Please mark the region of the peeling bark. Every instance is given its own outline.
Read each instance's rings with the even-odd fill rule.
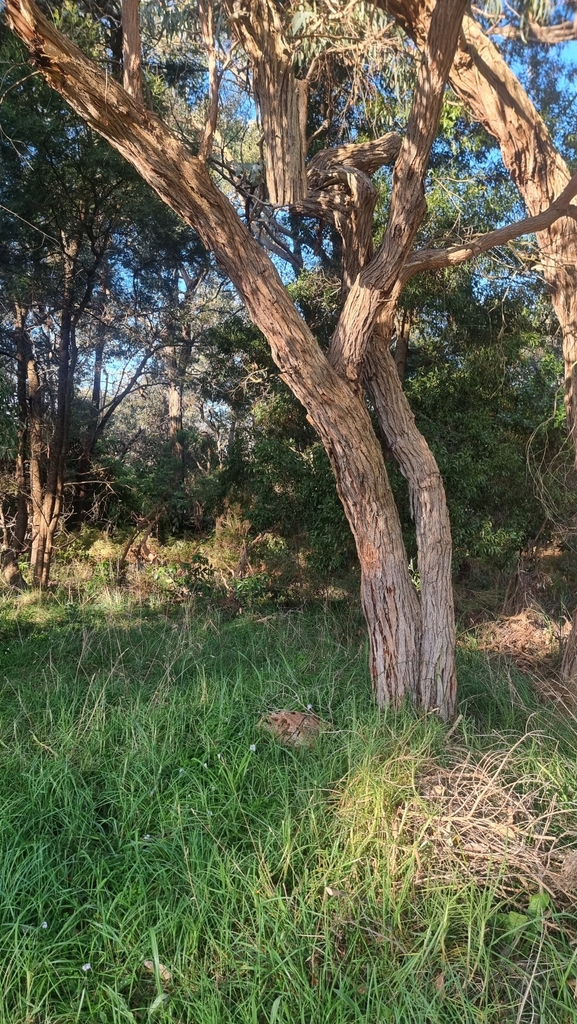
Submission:
[[[391,210],[384,241],[376,255],[371,257],[372,161],[383,157],[377,144],[341,148],[348,153],[314,158],[310,170],[314,193],[307,195],[304,179],[303,83],[296,81],[272,0],[261,0],[247,8],[232,0],[226,2],[238,35],[253,64],[255,88],[263,119],[272,199],[329,210],[346,241],[345,251],[347,299],[327,359],[290,299],[274,267],[210,177],[204,161],[192,155],[156,116],[136,103],[45,20],[31,0],[5,0],[11,26],[29,48],[34,62],[47,80],[93,128],[108,140],[181,218],[193,226],[236,287],[251,318],[267,338],[282,377],[305,408],[328,453],[358,551],[362,574],[361,595],[370,636],[372,677],[378,701],[396,703],[409,694],[427,710],[437,709],[445,718],[453,712],[455,691],[453,652],[454,629],[450,585],[450,538],[442,485],[436,465],[409,412],[388,347],[388,326],[380,340],[375,332],[378,319],[389,323],[404,280],[436,259],[448,259],[447,252],[412,256],[410,251],[425,208],[424,178],[466,0],[442,0],[405,4],[416,18],[432,11],[423,42],[427,55],[420,68],[409,124],[394,171]],[[385,433],[409,481],[417,528],[422,595],[420,603],[409,576],[399,521],[380,448],[363,397],[364,374]],[[336,182],[338,201],[329,192]]]
[[[420,628],[418,601],[408,571],[399,520],[386,473],[382,454],[364,402],[334,371],[290,299],[276,271],[223,194],[214,185],[203,161],[192,156],[152,113],[137,106],[117,84],[109,80],[85,56],[46,21],[31,0],[8,0],[7,11],[11,24],[30,49],[32,57],[50,84],[57,89],[89,124],[121,152],[177,214],[194,227],[237,288],[254,323],[263,331],[284,380],[304,406],[328,453],[337,481],[337,485],[356,543],[362,571],[361,596],[370,632],[372,677],[378,699],[399,702],[403,696],[416,693]]]
[[[248,6],[241,0],[224,0],[234,31],[252,64],[254,91],[261,118],[264,137],[266,183],[270,202],[275,206],[296,203],[306,195],[307,185],[305,162],[306,150],[307,82],[295,77],[291,50],[284,37],[279,16],[274,3],[269,0],[255,0]]]
[[[122,38],[123,78],[124,90],[138,103],[143,105],[140,22],[140,0],[122,0],[121,11]]]
[[[379,324],[365,359],[364,380],[386,441],[408,483],[412,510],[416,530],[422,627],[419,654],[419,676],[417,699],[424,709],[438,708],[445,717],[452,714],[456,703],[455,628],[452,582],[452,546],[449,516],[442,479],[435,459],[425,439],[416,426],[415,419],[401,385],[395,362],[390,352],[391,331],[390,324]]]
[[[467,13],[463,20],[463,28],[450,77],[451,85],[474,116],[499,143],[503,160],[531,215],[541,215],[573,182],[566,164],[554,145],[546,125],[517,78],[471,15]],[[565,369],[565,403],[568,433],[574,443],[577,463],[577,223],[574,210],[569,209],[570,216],[555,219],[551,224],[536,230],[541,256],[541,267],[562,332]],[[416,0],[376,0],[377,5],[387,10],[423,50],[425,44],[433,5],[431,0],[421,3]],[[563,664],[564,678],[577,678],[577,639],[568,645]],[[577,610],[573,619],[573,633],[577,632]]]

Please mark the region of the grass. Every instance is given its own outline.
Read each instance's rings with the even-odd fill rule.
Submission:
[[[577,1022],[577,922],[571,897],[540,895],[506,868],[492,874],[428,871],[427,837],[396,833],[399,817],[418,797],[420,774],[512,750],[502,774],[520,796],[532,788],[556,803],[558,831],[574,830],[576,722],[536,703],[525,680],[498,672],[471,646],[460,651],[461,721],[455,732],[432,717],[420,720],[411,711],[376,713],[367,680],[364,632],[356,611],[284,613],[259,622],[244,615],[227,623],[195,606],[173,610],[144,608],[111,591],[83,605],[51,598],[0,599],[0,1024],[61,1024],[81,1021],[213,1024],[309,1024],[480,1022]],[[281,708],[305,709],[308,704],[334,725],[311,750],[284,748],[256,727],[262,713]]]

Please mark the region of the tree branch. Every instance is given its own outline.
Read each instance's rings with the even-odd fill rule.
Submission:
[[[262,122],[266,155],[265,168],[269,200],[274,205],[286,205],[299,201],[307,191],[305,166],[307,103],[308,86],[305,80],[297,79],[294,73],[292,51],[285,38],[280,18],[274,0],[253,0],[249,5],[242,0],[224,0],[234,33],[250,60],[252,66],[254,91]]]
[[[562,21],[551,25],[540,25],[529,16],[527,32],[523,33],[520,27],[508,24],[495,24],[488,29],[488,35],[530,43],[550,45],[555,45],[575,40],[577,39],[577,14],[574,19]]]
[[[419,71],[406,133],[395,165],[389,222],[379,251],[360,273],[350,290],[330,345],[329,360],[339,373],[358,386],[360,369],[379,309],[386,302],[395,302],[400,289],[399,276],[425,211],[424,180],[432,145],[436,135],[444,93],[457,45],[466,0],[438,0],[433,13],[424,56]]]
[[[432,249],[416,251],[409,256],[402,271],[402,280],[404,285],[412,276],[420,272],[454,266],[480,255],[497,246],[504,245],[522,235],[539,232],[549,227],[561,217],[570,216],[577,218],[577,206],[572,206],[571,201],[577,194],[577,172],[571,179],[566,188],[552,205],[539,214],[474,237],[465,243],[438,250]]]

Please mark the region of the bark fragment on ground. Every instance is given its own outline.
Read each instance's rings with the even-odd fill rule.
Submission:
[[[325,722],[312,712],[302,712],[285,710],[264,715],[257,725],[268,732],[284,745],[294,747],[306,747],[311,748],[320,734],[330,728],[329,723]]]

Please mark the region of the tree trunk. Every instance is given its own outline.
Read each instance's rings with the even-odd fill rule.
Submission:
[[[546,125],[522,86],[495,46],[486,36],[471,14],[466,13],[463,22],[463,31],[450,76],[451,85],[475,117],[499,143],[504,163],[523,198],[530,214],[535,215],[545,210],[570,182],[570,171],[554,145]],[[565,369],[565,403],[568,433],[574,443],[577,463],[577,222],[570,216],[555,221],[550,227],[536,233],[541,255],[541,267],[562,332]],[[412,0],[378,0],[378,5],[386,8],[424,50],[433,5],[431,1],[416,3]],[[577,679],[577,638],[568,643],[563,663],[563,675],[566,680]],[[577,628],[577,611],[573,620],[573,629]]]
[[[37,511],[31,562],[34,584],[41,587],[48,585],[55,538],[62,510],[66,459],[68,454],[70,420],[74,373],[77,357],[75,330],[72,314],[72,293],[78,244],[75,239],[66,243],[65,260],[65,303],[62,312],[59,332],[57,397],[54,426],[50,440],[46,465],[46,483],[43,494],[36,507]]]
[[[264,139],[266,183],[270,202],[275,205],[295,204],[307,194],[307,181],[305,165],[306,149],[307,82],[296,78],[293,69],[292,53],[284,38],[275,5],[268,0],[254,0],[248,10],[241,0],[225,0],[238,39],[250,58],[252,66],[255,96],[261,116]]]
[[[80,455],[76,471],[76,483],[74,491],[72,516],[69,522],[72,527],[79,527],[86,520],[89,492],[88,483],[92,470],[92,464],[97,435],[101,403],[102,370],[105,345],[104,329],[102,329],[97,341],[94,352],[93,385],[90,406],[90,418],[82,442]]]
[[[13,524],[9,529],[2,514],[2,568],[7,584],[19,590],[24,590],[28,587],[18,567],[18,557],[24,551],[28,526],[27,479],[26,478],[26,457],[28,426],[27,387],[27,356],[30,344],[25,325],[25,314],[21,306],[16,306],[15,314],[18,427],[14,479],[16,494],[16,507]]]
[[[138,104],[143,104],[141,56],[140,17],[140,0],[122,0],[121,9],[122,39],[123,82],[126,91]]]
[[[425,439],[416,426],[415,419],[401,385],[394,359],[389,351],[390,331],[378,329],[365,359],[365,382],[386,441],[408,483],[417,541],[422,625],[417,696],[418,703],[426,709],[437,708],[444,719],[454,714],[456,700],[455,629],[452,583],[452,545],[449,516],[442,479],[435,459]]]
[[[182,374],[176,349],[174,348],[165,350],[165,362],[168,380],[168,403],[169,435],[172,445],[172,454],[178,463],[179,471],[179,484],[184,483],[185,471],[184,459],[186,455],[182,441],[183,419],[183,385]]]
[[[27,358],[28,401],[29,407],[29,460],[30,494],[32,526],[32,537],[30,562],[32,567],[36,564],[38,540],[42,515],[43,489],[43,409],[41,383],[35,358],[30,345]],[[33,581],[36,586],[38,581],[33,575]]]
[[[404,697],[419,698],[424,709],[450,714],[453,677],[419,692],[419,658],[423,642],[420,604],[408,570],[400,525],[382,455],[358,381],[363,356],[383,294],[383,274],[394,283],[391,261],[401,263],[407,257],[424,203],[422,180],[434,134],[432,122],[437,117],[452,56],[444,48],[455,44],[464,0],[440,0],[435,30],[431,30],[431,59],[419,73],[417,103],[401,153],[401,170],[397,176],[395,203],[385,240],[377,257],[359,275],[370,271],[355,294],[356,281],[348,295],[356,294],[334,345],[336,371],[299,315],[276,270],[209,176],[205,163],[192,155],[151,112],[144,110],[49,24],[30,0],[7,0],[6,6],[11,25],[29,47],[34,60],[48,82],[64,96],[86,121],[108,140],[181,218],[195,228],[223,271],[235,285],[253,322],[264,333],[283,379],[304,406],[328,453],[343,505],[355,539],[361,570],[361,598],[369,633],[371,670],[377,701],[398,704]],[[361,294],[363,287],[376,291],[367,307]],[[427,677],[446,670],[437,658],[435,669],[427,668]],[[357,345],[354,324],[360,323],[364,334]],[[410,207],[412,219],[408,224],[404,214]],[[438,693],[446,703],[439,707]]]

